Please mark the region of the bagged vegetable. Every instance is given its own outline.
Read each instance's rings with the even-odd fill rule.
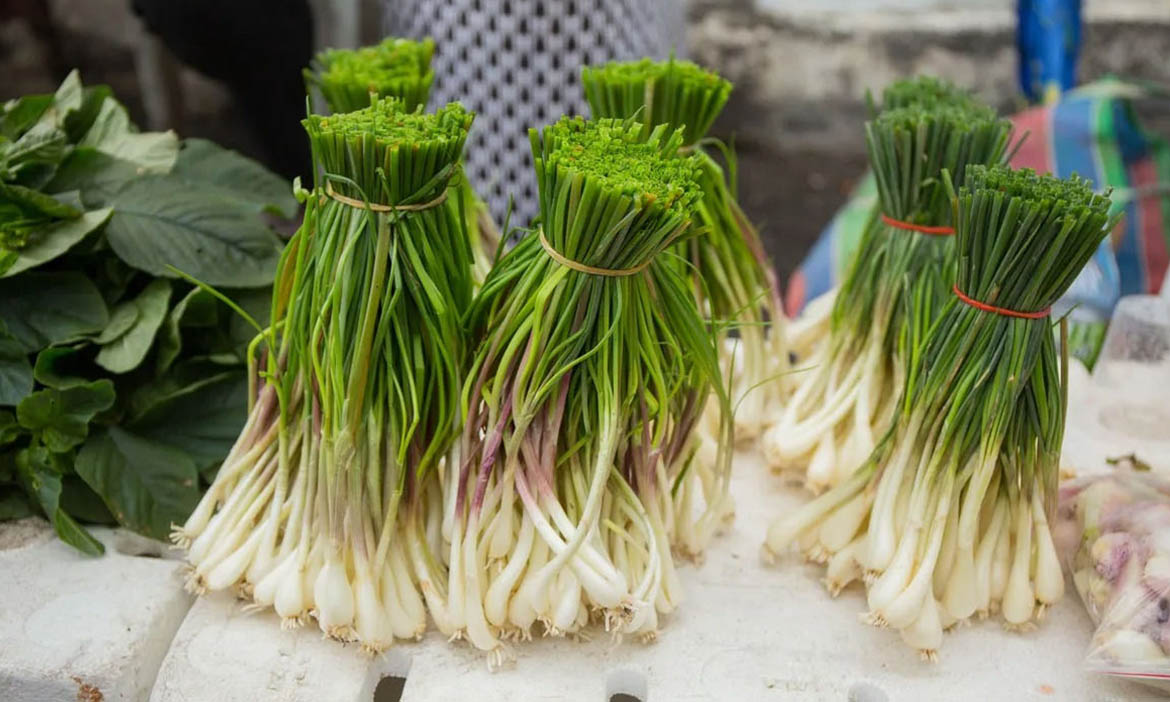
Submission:
[[[1092,638],[1085,664],[1093,672],[1132,678],[1170,689],[1170,480],[1151,474],[1125,470],[1086,478],[1064,485],[1060,491],[1055,538],[1064,566],[1072,573],[1075,586],[1097,628]]]

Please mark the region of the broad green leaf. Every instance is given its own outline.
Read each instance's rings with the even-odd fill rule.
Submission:
[[[251,210],[235,202],[222,200],[210,187],[188,184],[173,175],[136,180],[115,196],[113,203],[115,213],[107,226],[106,237],[114,251],[128,264],[157,276],[175,276],[166,267],[170,265],[210,285],[217,286],[260,287],[272,283],[281,248],[279,240]]]
[[[195,458],[199,465],[203,466],[223,460],[231,448],[247,418],[247,386],[246,373],[241,369],[221,373],[180,387],[171,387],[165,379],[156,381],[153,396],[141,395],[136,398],[140,406],[148,404],[147,408],[127,426],[144,436],[182,449]]]
[[[65,475],[62,479],[62,490],[60,500],[60,505],[63,510],[74,518],[90,524],[116,525],[117,521],[101,497],[82,479],[76,475]]]
[[[31,516],[35,513],[25,494],[18,488],[0,486],[0,521],[13,520]]]
[[[17,406],[17,418],[21,426],[39,435],[47,448],[55,452],[64,452],[82,443],[87,438],[89,422],[99,413],[113,406],[115,395],[114,386],[110,380],[102,379],[60,390],[50,388],[33,393],[22,400]]]
[[[22,346],[7,330],[4,321],[0,318],[0,406],[14,406],[33,390],[33,374],[27,355]]]
[[[131,123],[125,108],[114,99],[107,99],[102,102],[97,115],[89,129],[79,143],[79,147],[92,147],[110,156],[126,160],[143,168],[149,173],[162,174],[170,172],[174,165],[178,154],[178,140],[173,131],[138,133]]]
[[[221,466],[221,462],[213,462],[200,467],[199,472],[203,483],[210,486],[214,481]]]
[[[16,440],[23,432],[13,412],[6,410],[0,410],[0,446],[5,446]],[[2,461],[0,461],[0,481],[3,481]]]
[[[127,265],[108,248],[104,247],[100,253],[94,252],[92,259],[95,265],[89,270],[95,284],[100,290],[107,305],[116,305],[124,296],[129,288],[138,280],[148,278],[147,274]]]
[[[45,122],[40,122],[28,130],[17,140],[8,145],[3,163],[5,180],[36,188],[42,186],[51,179],[57,167],[66,155],[68,146],[65,133],[56,127]]]
[[[108,149],[101,148],[103,144],[113,144],[124,135],[132,132],[133,128],[127,110],[115,100],[107,100],[102,102],[94,122],[78,144],[79,147],[91,147],[109,153]],[[79,108],[81,103],[79,96],[78,103]]]
[[[35,125],[13,142],[6,154],[10,168],[18,164],[35,161],[40,162],[58,162],[64,157],[67,144],[66,134],[60,129],[52,125],[43,122]]]
[[[59,118],[63,119],[68,113],[81,107],[83,100],[83,89],[78,70],[74,69],[67,76],[58,88],[54,95],[55,109]]]
[[[62,476],[56,463],[57,459],[43,446],[31,446],[18,452],[16,460],[17,469],[26,491],[35,496],[43,512],[53,524],[56,532],[61,539],[84,553],[95,556],[104,553],[104,545],[73,520],[61,507]]]
[[[257,289],[224,291],[226,295],[250,315],[264,328],[268,325],[271,311],[272,291],[270,287]],[[246,347],[255,337],[258,333],[256,329],[238,314],[230,311],[230,336],[236,351],[242,360],[246,361]]]
[[[184,522],[199,501],[198,475],[195,463],[182,451],[114,427],[107,432],[95,436],[86,443],[77,456],[75,467],[78,474],[104,501],[119,523],[147,536],[162,540],[167,540],[172,524]]]
[[[27,216],[37,216],[55,219],[76,219],[82,215],[82,211],[71,204],[58,198],[24,186],[0,183],[0,201],[5,201],[17,206]]]
[[[74,143],[80,141],[91,127],[100,112],[102,106],[107,99],[113,99],[112,89],[106,85],[85,86],[83,93],[81,104],[78,108],[66,114],[62,127],[66,132],[70,141]]]
[[[81,194],[79,190],[72,190],[63,192],[55,192],[48,196],[60,204],[68,208],[79,217],[83,215],[87,209],[81,200]],[[74,215],[69,215],[68,218],[74,218]]]
[[[89,234],[103,225],[113,212],[110,208],[84,212],[79,218],[52,225],[34,239],[31,244],[18,252],[15,262],[0,277],[8,277],[48,262],[63,254]]]
[[[93,341],[98,344],[106,344],[120,337],[130,329],[138,319],[140,313],[139,308],[132,299],[118,304],[112,309],[108,323]]]
[[[246,362],[246,347],[256,336],[256,330],[232,310],[203,289],[194,288],[171,310],[160,334],[155,365],[156,375],[163,376],[183,352],[189,357],[200,357],[221,365],[240,365]],[[261,323],[266,325],[271,301],[271,289],[266,287],[254,289],[225,289],[221,291]]]
[[[147,416],[168,401],[193,389],[224,381],[243,369],[226,369],[201,357],[185,359],[175,364],[173,368],[164,375],[135,388],[129,398],[127,417],[123,424],[133,429],[143,423]]]
[[[44,273],[33,271],[18,277],[0,279],[0,318],[8,324],[8,330],[19,342],[23,351],[30,354],[48,346],[65,342],[100,331],[108,321],[108,311],[99,291],[85,275],[75,272]]]
[[[288,218],[296,214],[298,207],[290,182],[268,170],[260,164],[236,152],[222,147],[208,140],[191,138],[184,141],[172,173],[189,182],[208,186],[220,193],[221,197],[237,201],[248,206]]]
[[[60,165],[53,179],[45,188],[52,191],[79,190],[82,194],[82,202],[89,207],[100,207],[108,204],[119,191],[129,183],[139,178],[146,173],[146,169],[129,161],[111,156],[92,148],[75,148]]]
[[[84,360],[80,358],[80,351],[84,345],[80,344],[73,346],[65,346],[51,347],[44,349],[37,355],[33,368],[33,376],[36,382],[49,388],[64,389],[86,384],[89,380],[79,374],[83,369]]]
[[[13,140],[37,122],[49,107],[53,104],[54,96],[49,94],[30,95],[10,100],[4,105],[3,114],[0,118],[0,136]]]
[[[156,373],[160,375],[166,372],[178,357],[182,348],[182,340],[181,327],[190,323],[189,317],[198,317],[201,322],[208,316],[206,310],[210,309],[210,322],[214,325],[216,301],[213,296],[201,288],[193,288],[174,306],[168,314],[160,335],[156,361]]]
[[[133,323],[120,335],[103,345],[96,358],[96,363],[114,373],[125,373],[137,367],[145,358],[166,315],[171,293],[171,284],[169,280],[155,278],[132,302],[137,311]]]

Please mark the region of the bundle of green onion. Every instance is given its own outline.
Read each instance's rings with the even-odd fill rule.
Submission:
[[[947,80],[927,75],[921,75],[913,78],[894,81],[882,90],[881,108],[886,110],[917,105],[946,104],[970,104],[975,101],[969,91]],[[880,112],[874,102],[871,94],[867,91],[866,100],[870,118],[876,118]]]
[[[371,105],[371,97],[396,97],[402,100],[404,109],[409,112],[426,105],[434,77],[431,63],[436,44],[429,38],[419,41],[389,37],[378,44],[353,50],[345,49],[327,49],[319,53],[304,73],[306,85],[310,90],[315,86],[333,112],[350,112]]]
[[[762,443],[766,459],[772,467],[806,469],[806,485],[816,493],[845,479],[870,453],[892,420],[899,399],[910,351],[906,344],[905,327],[911,319],[932,320],[947,292],[944,271],[952,246],[949,204],[939,175],[943,169],[962,174],[967,164],[995,164],[1005,159],[1011,124],[965,96],[939,99],[934,81],[927,81],[917,103],[906,96],[919,82],[897,85],[892,94],[909,105],[887,109],[866,124],[866,141],[880,199],[881,213],[865,231],[855,259],[834,300],[829,335],[812,354],[800,360],[799,382],[776,424],[768,430]]]
[[[705,236],[693,238],[685,244],[686,257],[694,269],[694,284],[703,312],[718,324],[726,374],[733,379],[736,439],[755,439],[779,412],[789,356],[784,343],[784,319],[776,276],[758,235],[735,199],[735,159],[730,149],[704,137],[728,99],[733,85],[719,76],[685,60],[617,62],[583,69],[582,82],[593,113],[597,117],[634,118],[643,122],[645,132],[658,125],[683,130],[683,152],[693,152],[699,161],[702,196],[696,208],[695,221],[704,228]],[[717,145],[729,160],[729,173],[725,174],[706,148]],[[707,441],[707,452],[713,449],[712,441]]]
[[[1048,309],[1065,292],[1114,223],[1108,197],[1093,194],[1086,180],[1063,180],[1002,167],[969,166],[956,196],[948,178],[945,187],[955,203],[956,253],[955,278],[937,319],[911,318],[906,335],[912,361],[895,427],[860,468],[844,482],[769,528],[766,547],[777,554],[794,540],[827,560],[829,588],[838,589],[864,572],[868,587],[868,622],[899,629],[905,642],[933,659],[944,629],[977,613],[983,616],[1001,607],[1007,627],[1025,628],[1063,595],[1063,581],[1047,520],[1054,499],[1064,418],[1064,381],[1057,357]]]
[[[419,41],[399,38],[386,38],[379,44],[354,50],[328,49],[319,53],[309,68],[304,71],[306,84],[310,91],[316,86],[332,113],[344,113],[364,108],[380,97],[393,97],[402,100],[404,111],[412,111],[427,104],[433,80],[431,61],[436,46],[430,38]],[[466,221],[475,259],[474,275],[477,281],[482,281],[490,269],[500,242],[500,235],[487,205],[474,191],[461,168],[457,176],[451,179],[453,191],[446,205]]]
[[[918,76],[911,79],[895,81],[882,90],[881,108],[888,109],[918,105],[976,104],[969,92],[948,81],[930,76]],[[830,331],[837,289],[833,289],[808,302],[803,311],[787,325],[789,351],[799,358],[809,358],[825,342]],[[881,204],[876,204],[871,218],[862,235],[862,241],[868,241],[877,235],[882,223],[878,216]],[[876,119],[881,111],[867,90],[866,101],[870,118]],[[850,268],[855,258],[849,261]]]
[[[445,534],[449,541],[449,574],[445,606],[435,617],[441,630],[467,638],[497,663],[508,653],[502,638],[529,638],[531,625],[540,619],[548,635],[579,631],[595,613],[611,631],[653,637],[659,614],[673,610],[680,597],[670,546],[699,550],[719,520],[699,500],[717,503],[726,492],[730,453],[722,456],[722,470],[709,485],[696,485],[688,439],[708,394],[720,384],[715,340],[701,318],[687,276],[670,249],[694,230],[690,211],[700,196],[698,158],[675,158],[683,134],[658,127],[646,134],[638,122],[563,118],[531,136],[540,198],[541,227],[504,255],[488,277],[470,311],[470,327],[480,342],[464,386],[465,424],[457,461],[448,465]]]
[[[432,561],[441,517],[437,465],[458,432],[458,402],[466,351],[460,316],[472,300],[471,252],[463,221],[443,205],[474,115],[453,103],[433,114],[407,110],[396,99],[384,98],[361,110],[327,117],[311,115],[305,121],[315,163],[316,187],[305,199],[304,223],[283,253],[274,287],[271,324],[252,345],[264,353],[252,370],[259,381],[247,424],[200,505],[173,537],[188,549],[190,589],[199,592],[236,587],[258,607],[274,606],[286,625],[299,625],[311,614],[330,638],[359,641],[364,649],[378,652],[397,638],[417,637],[427,626],[423,597],[429,571],[417,564]]]

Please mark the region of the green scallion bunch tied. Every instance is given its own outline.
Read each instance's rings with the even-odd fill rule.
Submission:
[[[767,461],[774,467],[804,469],[807,486],[816,493],[847,478],[867,457],[890,424],[897,408],[909,357],[905,337],[908,320],[921,317],[932,321],[954,275],[946,270],[952,264],[951,208],[940,176],[944,169],[961,175],[968,164],[992,164],[1004,161],[1011,131],[1010,123],[967,98],[932,103],[937,92],[930,83],[919,102],[886,110],[866,124],[866,141],[879,195],[881,214],[863,234],[856,257],[833,302],[828,335],[812,354],[800,360],[799,384],[778,421],[764,436],[763,447]]]
[[[329,49],[320,53],[309,69],[305,70],[306,85],[311,90],[315,85],[333,113],[342,113],[364,108],[380,97],[393,97],[401,100],[405,111],[412,111],[427,104],[433,80],[431,65],[435,44],[430,38],[419,41],[397,38],[386,38],[379,44],[354,50]],[[474,278],[481,282],[490,269],[500,242],[499,232],[486,203],[476,194],[461,167],[450,181],[453,191],[445,204],[465,220],[475,256]]]
[[[272,606],[289,626],[313,616],[327,635],[379,652],[397,638],[414,638],[426,628],[424,595],[433,567],[441,505],[436,467],[458,432],[460,391],[467,350],[460,317],[472,299],[471,252],[463,221],[441,203],[459,163],[473,115],[454,103],[432,114],[406,110],[400,101],[384,97],[365,109],[327,117],[312,115],[305,120],[316,171],[316,187],[307,197],[303,224],[282,255],[274,288],[271,323],[253,345],[264,352],[253,368],[259,382],[246,426],[206,496],[174,539],[188,548],[190,588],[198,592],[235,587],[260,607]]]
[[[435,45],[432,39],[416,40],[388,37],[376,45],[353,49],[327,49],[317,54],[310,67],[304,70],[306,85],[311,91],[315,86],[333,112],[349,112],[369,106],[373,98],[394,97],[401,99],[405,110],[410,111],[426,106],[434,76],[431,66]]]
[[[895,81],[882,90],[881,103],[881,111],[904,107],[945,104],[961,106],[978,106],[979,102],[969,91],[947,80],[932,76],[922,75],[913,78]],[[880,113],[867,91],[867,100],[871,118],[877,117]]]
[[[913,78],[895,81],[882,89],[880,105],[873,99],[872,93],[866,92],[866,102],[870,119],[876,119],[883,110],[916,106],[930,107],[944,105],[979,107],[981,103],[967,90],[949,81],[931,76],[917,76]],[[787,329],[789,350],[799,358],[808,358],[818,346],[824,344],[829,332],[835,296],[838,290],[834,289],[809,302],[798,317],[792,320]],[[871,218],[862,234],[863,241],[876,236],[883,223],[878,216],[881,212],[880,205],[875,203]],[[852,266],[854,259],[850,259],[845,267]]]
[[[583,69],[582,82],[594,116],[637,119],[643,123],[645,132],[658,125],[684,131],[684,152],[693,151],[701,167],[699,181],[703,195],[696,208],[696,222],[703,227],[706,235],[690,239],[684,246],[686,260],[693,266],[694,286],[703,311],[720,329],[720,348],[724,353],[725,372],[732,380],[737,440],[754,439],[769,424],[781,406],[788,356],[784,343],[783,317],[777,278],[758,234],[738,204],[735,193],[735,159],[730,148],[704,137],[731,95],[732,83],[686,60],[616,62]],[[711,156],[712,147],[721,149],[730,164],[728,173]],[[704,454],[714,453],[714,441],[706,431]],[[707,416],[715,422],[704,422],[704,430],[718,426],[713,412]]]
[[[689,437],[711,388],[720,385],[715,340],[700,315],[685,272],[670,249],[694,230],[690,213],[700,197],[698,159],[674,157],[683,135],[658,126],[647,135],[635,121],[564,119],[531,135],[541,207],[541,226],[502,257],[485,282],[470,312],[470,328],[480,341],[464,386],[465,422],[458,461],[449,465],[447,505],[450,573],[444,611],[435,617],[444,632],[464,636],[498,662],[507,654],[502,638],[527,638],[534,622],[541,621],[549,635],[579,631],[595,613],[613,631],[653,637],[660,613],[670,612],[681,598],[670,547],[699,551],[720,520],[707,505],[723,503],[731,454],[722,455],[722,470],[704,484],[692,470]]]
[[[908,326],[912,359],[895,428],[852,477],[770,528],[766,546],[776,554],[795,538],[828,561],[829,579],[837,587],[867,573],[869,622],[898,629],[906,643],[933,659],[945,627],[1001,608],[1008,628],[1025,628],[1063,595],[1063,581],[1047,520],[1054,499],[1064,418],[1064,388],[1048,311],[1069,286],[1114,224],[1108,196],[1094,195],[1086,181],[1076,178],[1066,181],[1002,167],[969,166],[958,193],[944,180],[955,203],[956,273],[951,293],[935,320],[913,318]]]

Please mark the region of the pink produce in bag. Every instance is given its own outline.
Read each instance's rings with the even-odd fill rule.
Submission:
[[[1170,480],[1146,472],[1120,471],[1076,480],[1061,487],[1054,537],[1062,562],[1071,575],[1089,614],[1096,626],[1085,662],[1089,671],[1129,678],[1170,690]]]

